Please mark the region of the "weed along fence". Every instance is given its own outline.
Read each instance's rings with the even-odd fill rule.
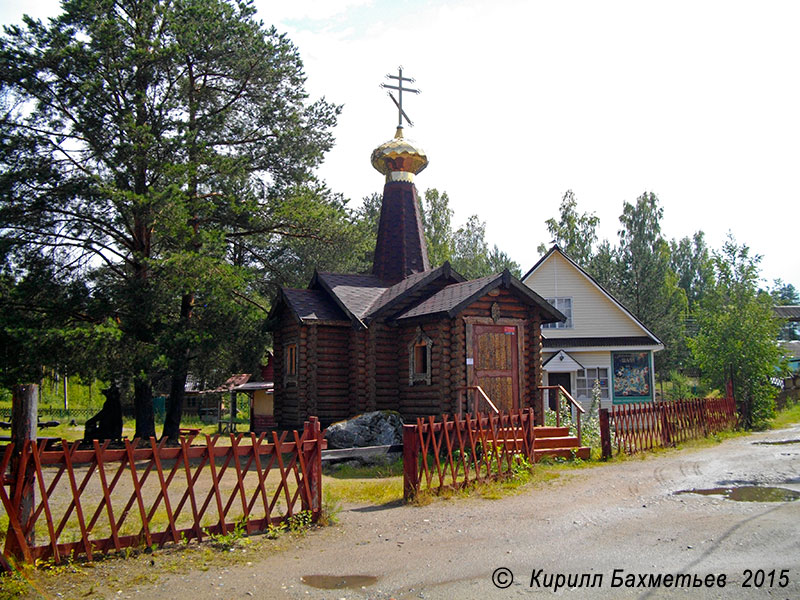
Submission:
[[[459,489],[476,482],[482,482],[511,476],[519,455],[532,463],[534,459],[534,416],[531,408],[507,413],[448,417],[444,414],[438,422],[433,416],[417,419],[416,425],[403,425],[404,498],[410,501],[422,490],[439,492],[446,488]]]
[[[19,453],[12,443],[0,450],[0,498],[9,520],[4,555],[31,562],[38,558],[59,561],[72,554],[80,554],[91,560],[93,556],[135,547],[149,547],[219,535],[260,532],[289,521],[305,510],[315,522],[321,513],[321,453],[324,443],[318,420],[312,417],[301,432],[265,435],[204,436],[204,443],[198,444],[191,438],[181,438],[179,446],[167,446],[152,439],[143,445],[126,440],[117,447],[97,442],[90,448],[64,441],[58,449],[48,449],[34,440],[25,442]]]
[[[617,451],[630,454],[655,448],[673,446],[682,441],[704,437],[736,426],[738,420],[735,403],[733,397],[719,398],[692,399],[655,403],[614,405],[611,410],[603,409],[600,416],[601,441],[604,457],[610,457],[614,444]],[[612,432],[616,443],[612,443]]]

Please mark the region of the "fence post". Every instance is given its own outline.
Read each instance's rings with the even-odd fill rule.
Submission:
[[[418,441],[416,433],[417,426],[413,425],[403,424],[403,458],[404,480],[404,501],[411,501],[417,494],[419,484],[418,477]]]
[[[601,451],[603,460],[612,457],[612,450],[610,430],[610,421],[608,409],[603,409],[601,408],[599,412],[599,419],[601,439]]]
[[[321,479],[322,475],[321,454],[324,439],[322,435],[318,417],[314,416],[310,416],[308,421],[304,422],[304,433],[302,439],[314,442],[312,449],[305,456],[305,460],[310,492],[310,497],[308,500],[308,505],[303,505],[303,510],[310,510],[312,517],[312,521],[316,522],[320,517],[322,510],[322,483]],[[304,448],[298,448],[298,452],[305,452]]]
[[[11,422],[11,441],[14,446],[14,454],[11,461],[11,486],[9,498],[17,511],[17,520],[22,528],[24,544],[12,532],[10,523],[6,540],[5,553],[21,557],[28,562],[32,562],[30,550],[35,544],[35,533],[32,520],[34,505],[34,464],[27,457],[29,443],[36,440],[37,430],[38,386],[34,384],[13,386]]]
[[[671,445],[671,442],[669,428],[669,424],[667,416],[667,410],[665,402],[660,402],[655,405],[657,412],[661,434],[661,445],[666,448]]]

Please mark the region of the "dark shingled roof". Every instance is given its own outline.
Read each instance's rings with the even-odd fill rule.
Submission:
[[[784,306],[774,306],[773,309],[776,314],[781,318],[786,319],[790,321],[800,321],[800,306],[794,305],[788,305]]]
[[[398,303],[405,295],[425,288],[429,283],[437,280],[441,277],[446,277],[456,281],[463,281],[463,277],[450,269],[449,262],[440,267],[413,274],[393,285],[370,274],[345,274],[325,272],[317,272],[310,286],[311,288],[322,287],[324,292],[330,293],[332,303],[338,303],[339,308],[351,318],[362,323],[385,307]],[[402,304],[398,304],[397,310],[402,310]]]
[[[373,275],[318,272],[316,276],[317,281],[334,295],[344,309],[360,320],[368,314],[370,308],[390,285]]]
[[[498,275],[492,275],[465,282],[453,284],[446,287],[416,306],[400,315],[397,319],[405,319],[447,312],[452,310],[499,277]]]
[[[530,304],[538,306],[543,322],[565,321],[566,317],[529,288],[511,275],[506,269],[503,273],[492,275],[469,281],[448,285],[419,304],[400,315],[397,320],[408,319],[446,313],[451,317],[471,303],[490,291],[501,286],[507,289],[515,290],[518,295]]]
[[[441,267],[410,275],[402,281],[388,288],[376,301],[370,309],[369,314],[371,316],[376,315],[381,310],[394,304],[399,300],[397,308],[398,310],[402,309],[402,297],[409,296],[413,297],[413,292],[423,290],[431,284],[441,278],[445,278],[457,282],[463,282],[464,278],[450,267],[449,262],[445,262]]]
[[[585,337],[557,338],[543,339],[542,344],[543,348],[548,349],[555,349],[567,347],[597,347],[620,346],[652,346],[659,345],[653,339],[647,336],[629,336],[627,337]]]
[[[349,321],[349,319],[339,308],[335,303],[330,300],[326,292],[319,290],[314,290],[283,288],[282,291],[291,310],[302,320],[343,321]]]

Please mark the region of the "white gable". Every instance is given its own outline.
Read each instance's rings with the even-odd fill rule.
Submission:
[[[547,372],[557,373],[572,372],[583,369],[584,367],[568,353],[560,350],[543,364],[543,370]]]
[[[645,328],[589,277],[562,255],[560,251],[556,250],[550,253],[534,270],[527,275],[523,282],[544,298],[572,298],[572,328],[544,328],[542,334],[549,339],[580,337],[607,337],[652,336]]]

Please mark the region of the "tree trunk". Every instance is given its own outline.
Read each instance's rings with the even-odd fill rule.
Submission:
[[[134,437],[144,440],[149,440],[150,437],[155,437],[155,431],[154,414],[152,396],[152,388],[148,380],[141,378],[137,378],[134,383],[134,406],[136,425]]]
[[[173,369],[171,380],[170,394],[168,399],[164,425],[162,436],[171,440],[177,440],[179,436],[179,431],[182,418],[182,412],[185,395],[185,388],[188,371],[185,360],[182,365]]]
[[[164,423],[163,436],[171,440],[178,440],[185,393],[185,386],[188,373],[189,361],[189,347],[177,349],[172,368],[170,392]],[[189,329],[194,303],[194,294],[184,294],[181,303],[181,333],[185,333]],[[185,340],[185,335],[180,337]]]

